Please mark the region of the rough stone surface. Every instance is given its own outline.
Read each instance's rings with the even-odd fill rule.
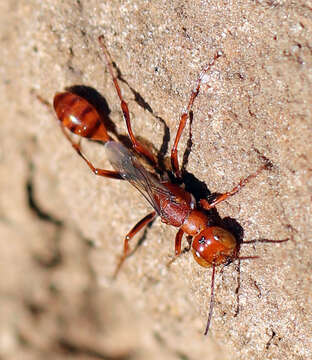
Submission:
[[[11,0],[0,2],[0,112],[0,268],[0,357],[7,359],[209,359],[312,359],[311,276],[312,124],[312,3],[308,1],[211,1],[77,0],[59,1]],[[164,138],[164,120],[170,134],[169,149],[172,144],[179,120],[201,68],[210,61],[218,49],[224,53],[210,72],[194,107],[191,149],[186,169],[215,192],[227,191],[259,167],[263,155],[273,163],[272,169],[261,174],[236,195],[217,207],[221,216],[235,218],[244,230],[244,240],[260,238],[279,239],[290,237],[291,241],[279,245],[259,244],[243,247],[242,255],[259,255],[260,259],[242,262],[239,294],[240,312],[235,318],[237,277],[235,265],[227,266],[216,278],[216,304],[209,336],[202,336],[208,312],[211,270],[199,268],[190,255],[181,256],[168,271],[166,264],[174,250],[175,229],[165,226],[158,220],[147,230],[144,242],[128,260],[116,281],[111,281],[117,257],[121,253],[123,237],[136,222],[150,210],[139,194],[126,183],[94,177],[63,137],[51,111],[38,101],[36,94],[52,103],[54,93],[72,85],[90,86],[103,95],[109,105],[110,117],[120,133],[126,133],[117,97],[102,57],[97,40],[99,34],[104,35],[113,58],[127,84],[121,83],[122,91],[129,105],[135,133],[156,152],[161,149]],[[84,149],[98,166],[109,167],[101,145],[83,142]],[[141,95],[152,112],[137,103],[131,88]],[[189,136],[187,129],[179,146],[181,157]]]

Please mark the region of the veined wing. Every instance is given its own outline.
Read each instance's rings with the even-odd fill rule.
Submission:
[[[173,197],[169,189],[160,183],[156,176],[155,176],[143,167],[136,155],[129,150],[120,143],[113,141],[105,142],[105,149],[109,160],[114,169],[119,172],[124,179],[128,181],[140,192],[156,211],[160,214],[159,204],[155,200],[154,194],[163,195],[169,199]]]

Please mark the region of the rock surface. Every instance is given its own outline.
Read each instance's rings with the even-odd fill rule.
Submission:
[[[312,307],[311,272],[312,128],[312,8],[308,1],[161,1],[127,0],[56,1],[12,0],[1,3],[0,119],[0,274],[0,357],[7,359],[196,359],[311,359]],[[242,262],[239,293],[240,311],[235,318],[237,273],[233,264],[216,273],[216,304],[209,336],[202,336],[207,317],[211,270],[200,269],[190,255],[181,256],[168,271],[166,264],[174,250],[175,229],[164,225],[158,220],[145,232],[145,241],[128,260],[116,281],[111,281],[117,257],[121,253],[123,237],[135,223],[150,210],[139,194],[126,183],[94,177],[63,137],[52,112],[36,99],[36,94],[52,103],[54,94],[68,86],[82,85],[94,88],[106,99],[110,110],[109,117],[120,134],[126,133],[117,96],[104,63],[97,39],[100,34],[104,35],[110,52],[122,75],[122,91],[129,105],[135,132],[156,153],[172,145],[181,112],[185,107],[200,70],[219,49],[224,53],[205,79],[206,83],[195,102],[192,126],[192,145],[186,169],[215,193],[227,191],[259,167],[263,155],[273,163],[272,169],[264,172],[236,195],[217,207],[221,216],[234,218],[244,230],[244,240],[261,238],[278,239],[290,237],[290,242],[278,245],[258,244],[242,248],[242,255],[259,255],[260,259]],[[107,169],[108,163],[101,145],[83,142],[83,148],[97,165]],[[187,129],[180,145],[181,157],[190,136]]]

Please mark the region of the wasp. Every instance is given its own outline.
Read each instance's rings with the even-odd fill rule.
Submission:
[[[109,135],[106,127],[97,109],[87,100],[71,91],[56,93],[53,104],[62,131],[65,136],[79,156],[83,159],[94,174],[99,176],[128,181],[132,185],[138,190],[152,207],[153,211],[148,214],[136,224],[126,235],[124,239],[123,253],[116,267],[115,277],[129,254],[129,243],[136,234],[154,220],[156,216],[160,217],[162,222],[177,228],[175,240],[175,259],[182,253],[182,239],[185,234],[195,260],[201,267],[212,267],[209,315],[204,334],[207,334],[210,326],[214,303],[214,288],[215,270],[217,266],[224,264],[226,265],[236,260],[257,258],[257,256],[240,257],[239,252],[241,243],[250,243],[255,241],[239,242],[231,232],[224,227],[214,225],[210,213],[217,205],[235,194],[262,171],[270,167],[268,160],[255,172],[239,182],[231,191],[217,195],[213,200],[203,199],[196,201],[194,196],[181,186],[182,172],[179,166],[178,155],[178,145],[182,134],[190,115],[194,101],[200,90],[205,75],[211,68],[217,59],[223,55],[220,51],[215,54],[211,62],[203,68],[191,93],[187,107],[180,117],[179,125],[171,153],[171,159],[172,173],[176,181],[172,181],[159,177],[156,172],[149,170],[139,158],[144,157],[156,170],[159,164],[153,153],[134,136],[128,106],[122,95],[111,57],[105,44],[104,37],[100,36],[98,40],[103,52],[105,61],[119,99],[121,108],[131,143],[131,148],[127,148],[121,143],[116,141]],[[109,160],[114,170],[97,169],[83,153],[79,142],[74,142],[68,132],[93,140],[104,142],[105,149]],[[263,239],[258,241],[280,243],[290,239],[276,240]]]

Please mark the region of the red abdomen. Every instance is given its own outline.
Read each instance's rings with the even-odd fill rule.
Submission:
[[[62,123],[63,126],[72,132],[78,135],[96,140],[104,141],[105,142],[110,140],[109,136],[98,112],[90,103],[81,97],[71,92],[65,92],[61,93],[57,93],[54,98],[54,108],[58,118]]]

